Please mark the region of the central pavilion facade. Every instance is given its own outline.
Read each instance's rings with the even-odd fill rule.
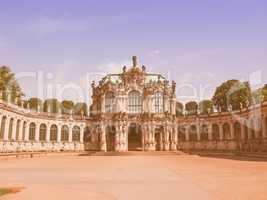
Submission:
[[[177,150],[177,136],[175,123],[176,101],[175,91],[176,85],[174,81],[171,83],[159,74],[151,74],[146,72],[146,66],[138,66],[137,57],[132,58],[133,65],[128,69],[124,66],[121,74],[109,74],[100,81],[98,85],[92,82],[92,104],[90,108],[91,114],[91,132],[88,146],[92,149],[104,151],[136,151]]]

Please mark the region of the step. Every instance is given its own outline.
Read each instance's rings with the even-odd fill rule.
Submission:
[[[85,154],[81,154],[81,156],[164,156],[183,155],[187,155],[186,153],[179,151],[136,151],[120,152],[112,151],[108,152],[104,152],[98,151],[100,152],[89,152]]]

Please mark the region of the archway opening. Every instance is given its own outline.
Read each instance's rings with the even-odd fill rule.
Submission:
[[[131,151],[142,151],[142,133],[141,126],[135,123],[131,123],[133,124],[130,124],[128,132],[128,150]]]
[[[116,134],[116,130],[114,126],[107,126],[106,129],[106,137],[107,151],[115,151]]]
[[[162,126],[157,126],[155,130],[155,137],[156,147],[156,151],[160,151],[161,150],[161,146],[163,133],[164,131]]]

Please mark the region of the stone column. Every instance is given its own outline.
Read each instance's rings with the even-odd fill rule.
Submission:
[[[71,143],[72,143],[73,139],[73,125],[71,125],[67,128],[69,128],[69,135],[68,142]]]
[[[10,122],[11,118],[7,116],[6,119],[5,127],[4,132],[4,138],[3,136],[4,141],[8,141],[9,127]]]
[[[267,138],[267,132],[266,134],[267,129],[266,125],[267,126],[266,122],[267,124],[266,116],[263,116],[262,121],[262,127],[263,137],[264,139]]]
[[[197,141],[200,141],[201,139],[200,127],[200,123],[197,123],[196,125],[197,137]]]
[[[208,125],[208,140],[211,141],[212,141],[213,137],[212,139],[212,125],[210,122]]]
[[[61,141],[61,134],[62,126],[60,125],[58,125],[57,139],[57,142],[60,143]],[[70,133],[69,135],[71,135]]]
[[[167,151],[169,150],[169,133],[168,126],[165,126],[164,129],[164,137],[165,135],[164,140],[164,150]]]
[[[84,133],[84,126],[81,126],[80,131],[81,131],[80,134],[80,143],[83,143]]]
[[[11,138],[14,142],[16,139],[16,131],[17,119],[14,118],[12,128],[12,133]]]
[[[26,123],[25,134],[25,141],[29,141],[29,129],[30,123],[28,122]]]
[[[38,142],[39,142],[40,134],[40,123],[36,123],[35,137],[35,141]]]
[[[219,137],[221,138],[219,138],[221,142],[223,139],[223,124],[218,124],[219,128]]]
[[[230,139],[233,140],[234,140],[234,125],[231,121],[230,126]]]
[[[19,135],[18,140],[20,141],[24,140],[23,135],[23,128],[24,122],[22,119],[20,122],[19,133]]]
[[[50,141],[50,127],[51,129],[50,124],[46,124],[46,128],[47,126],[46,131],[46,142],[49,143]]]
[[[101,139],[100,150],[106,152],[107,150],[106,137],[106,133],[104,125],[101,126],[101,132],[100,130],[101,137],[100,135]]]
[[[171,140],[171,149],[172,151],[176,151],[177,149],[177,135],[176,126],[174,125],[172,126],[171,135],[172,135]]]

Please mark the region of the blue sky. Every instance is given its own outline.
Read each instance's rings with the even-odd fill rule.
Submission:
[[[21,77],[21,72],[30,72],[35,73],[41,69],[44,74],[44,88],[51,87],[55,90],[55,83],[62,85],[71,84],[82,87],[84,92],[88,94],[88,81],[86,74],[103,74],[120,70],[124,64],[129,64],[133,55],[137,55],[141,63],[147,66],[149,71],[162,73],[170,79],[177,82],[177,96],[182,102],[194,99],[198,100],[211,97],[215,87],[225,80],[233,78],[245,80],[251,79],[256,87],[267,82],[267,2],[263,0],[202,0],[128,1],[104,1],[98,0],[78,1],[60,1],[1,0],[0,5],[0,65],[8,65]],[[34,78],[18,78],[27,96],[41,96]],[[75,93],[71,91],[64,91],[64,98],[71,98],[76,101]],[[55,96],[55,91],[50,94],[46,89],[41,98]]]

